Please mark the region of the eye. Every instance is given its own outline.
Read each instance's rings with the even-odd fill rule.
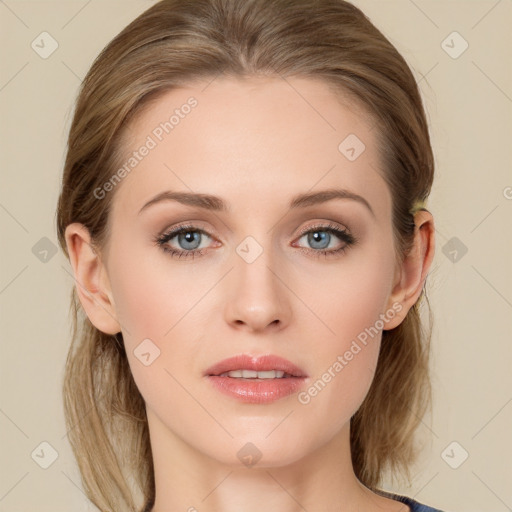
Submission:
[[[204,251],[199,248],[204,237],[211,238],[206,231],[192,225],[182,225],[172,229],[172,230],[164,233],[155,239],[155,243],[166,252],[177,258],[188,257],[194,257],[197,255],[202,255]],[[176,237],[176,243],[182,249],[173,247],[170,243]]]
[[[302,231],[299,240],[306,238],[308,244],[312,247],[310,248],[298,246],[299,249],[315,256],[323,256],[328,257],[342,254],[345,251],[351,246],[357,242],[357,239],[346,230],[332,224],[314,226]],[[190,224],[178,226],[156,237],[154,241],[163,251],[179,259],[204,255],[204,247],[200,247],[205,237],[213,239],[208,233],[199,227]],[[328,249],[336,239],[345,243],[341,247]],[[171,243],[174,239],[178,247],[172,245]]]
[[[357,242],[356,238],[345,229],[341,229],[335,225],[331,224],[320,225],[309,228],[301,233],[299,240],[305,238],[307,242],[312,248],[299,247],[304,251],[312,253],[317,256],[323,256],[327,257],[341,254],[351,246]],[[335,242],[336,238],[345,243],[340,247],[332,249],[332,242]],[[327,249],[331,246],[331,250]]]

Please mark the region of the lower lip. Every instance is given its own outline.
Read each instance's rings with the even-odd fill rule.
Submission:
[[[208,376],[208,380],[220,391],[225,394],[247,403],[265,404],[273,402],[297,392],[304,385],[305,377],[293,377],[277,379],[248,379],[214,376]]]

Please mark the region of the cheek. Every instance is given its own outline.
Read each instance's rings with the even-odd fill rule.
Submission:
[[[206,316],[200,314],[203,299],[219,277],[213,273],[201,273],[201,280],[191,264],[182,262],[182,270],[177,262],[170,262],[170,256],[163,255],[155,248],[142,247],[139,249],[132,247],[127,251],[129,244],[120,239],[113,245],[109,260],[120,264],[110,265],[109,274],[117,317],[122,327],[123,338],[132,372],[141,392],[159,389],[159,385],[169,387],[169,375],[165,369],[174,374],[176,369],[189,368],[197,350],[197,341],[206,327],[197,319]],[[148,366],[143,365],[144,359],[152,361]]]
[[[333,264],[316,266],[307,272],[307,278],[301,278],[301,296],[307,298],[307,303],[323,322],[322,331],[338,348],[342,348],[348,342],[377,323],[377,329],[382,330],[380,315],[384,313],[392,286],[394,267],[394,253],[391,245],[383,235],[376,243],[365,242],[365,246],[346,254]]]
[[[109,257],[111,262],[119,262],[110,264],[109,274],[118,318],[126,334],[125,339],[136,344],[146,338],[154,339],[156,343],[163,340],[165,336],[190,308],[195,296],[200,290],[191,285],[190,275],[187,283],[186,273],[180,271],[177,264],[172,265],[160,249],[153,247],[149,241],[147,245],[140,243],[131,245],[129,240],[120,237],[113,240],[111,253]]]
[[[339,264],[330,266],[329,270],[321,269],[322,275],[317,274],[309,277],[308,303],[326,325],[318,325],[318,331],[324,334],[316,336],[315,351],[318,373],[312,376],[312,385],[299,400],[305,406],[311,405],[315,410],[315,414],[334,415],[335,421],[330,427],[335,431],[355,413],[364,399],[372,383],[379,354],[385,308],[392,284],[394,264],[394,254],[391,247],[383,241],[381,245],[376,244],[340,260]]]

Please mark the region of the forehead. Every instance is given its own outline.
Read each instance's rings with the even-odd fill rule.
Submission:
[[[165,190],[204,192],[226,198],[227,202],[243,205],[271,203],[275,199],[281,202],[294,195],[318,188],[344,187],[364,196],[372,203],[383,208],[390,207],[390,199],[385,182],[381,177],[374,122],[364,109],[348,95],[336,93],[332,87],[322,81],[304,78],[258,77],[240,79],[221,77],[170,90],[150,101],[126,128],[123,145],[126,163],[134,151],[141,153],[116,192],[125,209],[140,208],[146,199]]]

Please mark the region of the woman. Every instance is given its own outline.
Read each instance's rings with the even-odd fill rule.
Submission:
[[[420,323],[420,305],[434,250],[434,219],[424,205],[432,186],[434,166],[427,124],[417,85],[404,59],[358,8],[342,0],[161,0],[137,18],[102,51],[82,84],[70,132],[57,220],[59,239],[75,273],[73,341],[65,369],[64,402],[70,437],[88,497],[101,511],[251,511],[266,509],[285,511],[434,511],[416,500],[378,489],[386,470],[407,475],[417,451],[412,436],[431,400],[428,376],[429,332]]]

